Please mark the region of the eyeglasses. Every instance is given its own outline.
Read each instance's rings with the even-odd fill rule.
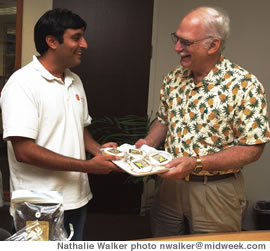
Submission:
[[[202,41],[206,39],[212,38],[212,36],[210,36],[197,40],[191,41],[177,36],[176,33],[177,32],[171,33],[171,37],[174,44],[176,44],[179,40],[181,44],[182,45],[186,47],[190,46],[198,42]]]

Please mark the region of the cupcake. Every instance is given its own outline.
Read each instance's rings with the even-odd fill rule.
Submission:
[[[164,151],[159,151],[159,152],[152,154],[149,156],[149,159],[152,165],[154,165],[163,166],[167,164],[172,160],[172,156],[168,153]]]
[[[151,171],[152,169],[152,168],[151,164],[147,161],[143,159],[136,159],[134,160],[129,162],[130,165],[132,170],[133,171],[137,173],[147,173]]]
[[[143,159],[145,155],[145,152],[139,149],[135,148],[132,148],[128,150],[128,155],[131,157],[135,159]]]
[[[126,154],[122,151],[116,148],[104,148],[103,151],[104,154],[109,155],[120,157],[124,157],[124,154]]]

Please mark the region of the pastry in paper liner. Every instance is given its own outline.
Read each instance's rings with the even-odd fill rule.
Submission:
[[[124,151],[120,150],[117,148],[107,147],[109,148],[103,148],[102,150],[103,154],[108,155],[110,155],[120,157],[124,157],[125,153]]]
[[[151,164],[146,161],[147,160],[141,159],[135,159],[131,161],[129,161],[129,164],[134,172],[139,173],[147,173],[151,172],[152,168]]]
[[[128,149],[127,153],[130,158],[137,159],[143,159],[145,157],[146,153],[142,150],[134,147],[134,148],[132,147]]]
[[[154,165],[162,166],[166,165],[172,160],[172,156],[168,153],[164,151],[157,151],[157,152],[150,155],[149,158],[151,164]]]
[[[159,152],[159,151],[152,147],[145,145],[144,145],[139,148],[137,148],[133,145],[127,144],[123,144],[117,148],[125,153],[124,157],[118,160],[112,162],[122,169],[131,175],[136,176],[143,176],[152,175],[165,172],[169,170],[169,169],[162,165],[154,165],[150,163],[149,156],[152,154]],[[151,171],[147,172],[145,168],[143,172],[138,172],[134,171],[132,166],[131,166],[129,162],[135,160],[139,160],[143,158],[134,157],[129,154],[128,155],[129,149],[137,149],[143,151],[144,155],[143,159],[147,161],[151,166],[152,167]],[[167,154],[172,157],[169,153]]]

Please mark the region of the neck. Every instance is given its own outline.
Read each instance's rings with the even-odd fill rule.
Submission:
[[[64,80],[64,71],[65,69],[57,64],[58,63],[54,61],[53,58],[50,57],[46,54],[40,57],[39,58],[39,62],[54,76],[63,80]]]
[[[213,68],[219,60],[220,58],[220,54],[218,54],[206,63],[202,64],[202,68],[196,71],[194,71],[192,70],[194,80],[195,84],[196,84],[202,81],[204,77],[206,77],[208,74]]]

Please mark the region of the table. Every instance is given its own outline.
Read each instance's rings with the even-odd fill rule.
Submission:
[[[186,235],[176,236],[160,237],[154,238],[142,239],[139,241],[270,241],[270,230],[264,230],[260,231],[243,231],[239,232],[221,233],[216,233],[198,234]]]

